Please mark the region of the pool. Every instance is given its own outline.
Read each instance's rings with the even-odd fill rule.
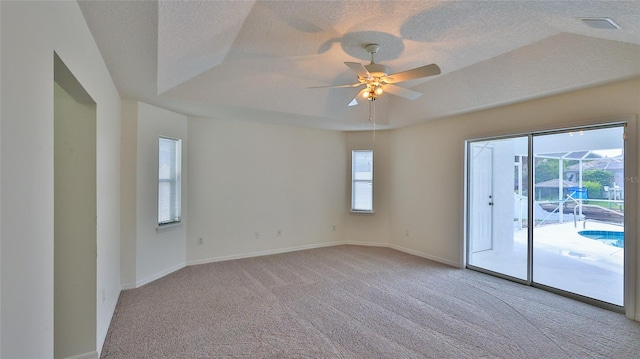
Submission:
[[[610,245],[622,248],[624,247],[624,232],[614,231],[592,230],[584,230],[578,232],[581,236],[592,239],[602,241]]]

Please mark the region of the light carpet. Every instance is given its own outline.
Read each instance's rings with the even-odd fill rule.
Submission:
[[[461,270],[388,248],[343,245],[253,258],[190,266],[140,288],[122,291],[102,352],[103,358],[640,358],[640,323],[629,320],[622,315],[533,288],[469,270]]]

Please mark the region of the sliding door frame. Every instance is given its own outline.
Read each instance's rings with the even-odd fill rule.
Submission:
[[[637,251],[636,237],[637,233],[637,214],[638,184],[640,180],[637,173],[637,149],[637,115],[621,115],[609,118],[597,119],[567,124],[559,127],[543,127],[533,128],[519,132],[499,133],[465,140],[464,181],[464,214],[462,251],[461,255],[463,268],[468,268],[548,291],[611,310],[624,313],[627,318],[635,320],[636,300],[636,282],[638,266],[636,265]],[[529,215],[533,214],[534,198],[530,195],[534,192],[533,173],[533,138],[536,136],[580,130],[617,127],[624,126],[624,177],[625,181],[624,202],[625,207],[624,228],[625,233],[624,264],[624,302],[622,307],[616,305],[544,285],[532,282],[533,244],[533,226],[528,226],[527,263],[527,280],[523,280],[474,266],[468,264],[468,251],[470,207],[470,195],[468,186],[470,182],[469,163],[470,159],[469,152],[470,144],[477,141],[498,140],[519,137],[528,137],[528,166],[529,170],[528,191],[528,201],[527,206]]]

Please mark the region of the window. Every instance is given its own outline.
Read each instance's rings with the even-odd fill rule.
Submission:
[[[159,142],[158,171],[158,226],[181,222],[181,140],[168,138],[160,137]]]
[[[352,211],[357,212],[373,212],[373,150],[353,150],[352,155]]]

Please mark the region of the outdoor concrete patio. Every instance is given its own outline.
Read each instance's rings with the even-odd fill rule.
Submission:
[[[623,306],[623,282],[624,249],[603,242],[581,236],[578,232],[585,229],[589,230],[622,231],[624,227],[596,222],[587,222],[584,229],[584,222],[578,222],[576,227],[572,221],[558,224],[549,224],[534,228],[533,275],[534,282],[557,288],[618,305]],[[527,251],[527,228],[514,230],[513,250],[489,250],[473,254],[469,264],[522,279],[527,278]]]

